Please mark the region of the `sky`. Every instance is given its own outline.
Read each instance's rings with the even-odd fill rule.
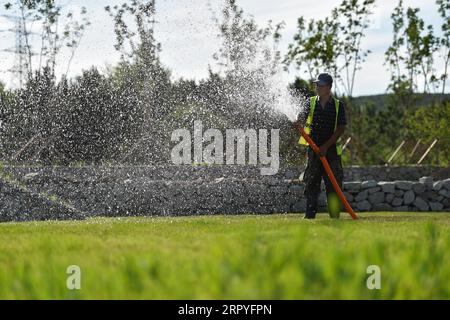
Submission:
[[[173,78],[200,79],[208,75],[208,65],[214,65],[213,54],[218,50],[220,43],[217,38],[217,31],[211,18],[213,14],[220,15],[221,0],[157,0],[157,23],[155,31],[155,37],[162,47],[161,62],[171,70]],[[113,22],[103,8],[107,5],[121,4],[124,0],[107,1],[103,0],[63,0],[65,10],[79,11],[83,5],[87,8],[89,18],[92,24],[85,34],[69,70],[69,76],[79,75],[82,70],[94,65],[104,72],[118,61],[120,56],[114,49],[115,37],[113,30]],[[388,0],[376,0],[377,6],[372,17],[372,21],[362,45],[364,49],[368,49],[372,51],[356,77],[354,96],[378,94],[384,93],[389,82],[389,72],[383,64],[385,51],[392,41],[392,28],[390,16],[398,1]],[[283,21],[286,25],[282,32],[282,39],[279,48],[284,55],[297,30],[297,20],[301,15],[306,19],[320,19],[328,16],[333,7],[337,6],[342,0],[277,0],[237,0],[237,4],[244,9],[245,13],[253,16],[260,27],[265,26],[270,19],[274,24]],[[404,6],[419,7],[421,16],[427,24],[435,26],[436,34],[440,34],[441,18],[438,14],[436,4],[431,0],[404,0]],[[15,25],[2,15],[6,14],[3,4],[9,0],[0,0],[0,50],[14,47],[14,34],[7,31]],[[11,53],[0,51],[0,80],[9,86],[13,86],[11,75],[7,70],[14,64],[14,57]],[[59,74],[67,68],[68,52],[63,50],[58,58]],[[290,68],[289,72],[285,75],[288,80],[304,74],[294,68]],[[443,63],[439,61],[436,68],[443,70]],[[450,81],[445,91],[450,92]]]

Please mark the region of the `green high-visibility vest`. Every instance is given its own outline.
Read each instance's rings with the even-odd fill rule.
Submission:
[[[305,125],[304,130],[306,134],[310,135],[312,122],[313,122],[313,118],[316,104],[319,96],[315,96],[310,98],[310,111]],[[335,132],[337,128],[338,115],[339,111],[339,104],[340,106],[339,100],[333,97],[333,98],[335,102],[336,113],[335,126]],[[337,154],[340,155],[342,154],[342,146],[338,143],[336,141],[336,146]],[[299,144],[303,145],[308,146],[308,144],[306,140],[301,136],[298,142]]]

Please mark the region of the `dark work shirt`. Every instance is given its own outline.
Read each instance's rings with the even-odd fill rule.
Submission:
[[[319,147],[326,143],[331,137],[335,131],[336,113],[335,102],[332,96],[323,109],[319,99],[316,102],[310,136],[312,139]],[[345,104],[340,100],[339,107],[339,112],[337,122],[337,127],[346,125]],[[299,119],[306,119],[310,111],[310,104],[299,114]],[[332,157],[337,156],[336,147],[334,143],[328,150],[327,157]]]

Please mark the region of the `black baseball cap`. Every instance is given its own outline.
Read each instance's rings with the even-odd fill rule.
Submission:
[[[333,80],[332,76],[327,73],[321,73],[317,78],[317,79],[312,82],[315,83],[316,83],[321,86],[331,85],[333,84]]]

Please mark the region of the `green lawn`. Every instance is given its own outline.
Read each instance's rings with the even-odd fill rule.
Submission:
[[[129,218],[106,218],[69,222],[9,223],[0,225],[0,299],[30,298],[47,299],[97,298],[102,299],[142,298],[147,299],[303,299],[330,298],[349,299],[450,298],[450,213],[361,213],[362,220],[354,221],[347,218],[336,221],[322,215],[315,221],[301,220],[301,215],[265,215]],[[81,269],[81,290],[68,290],[66,286],[66,270],[69,265],[78,265]],[[369,265],[378,265],[381,269],[381,290],[369,290],[366,285],[367,274],[366,270]]]

